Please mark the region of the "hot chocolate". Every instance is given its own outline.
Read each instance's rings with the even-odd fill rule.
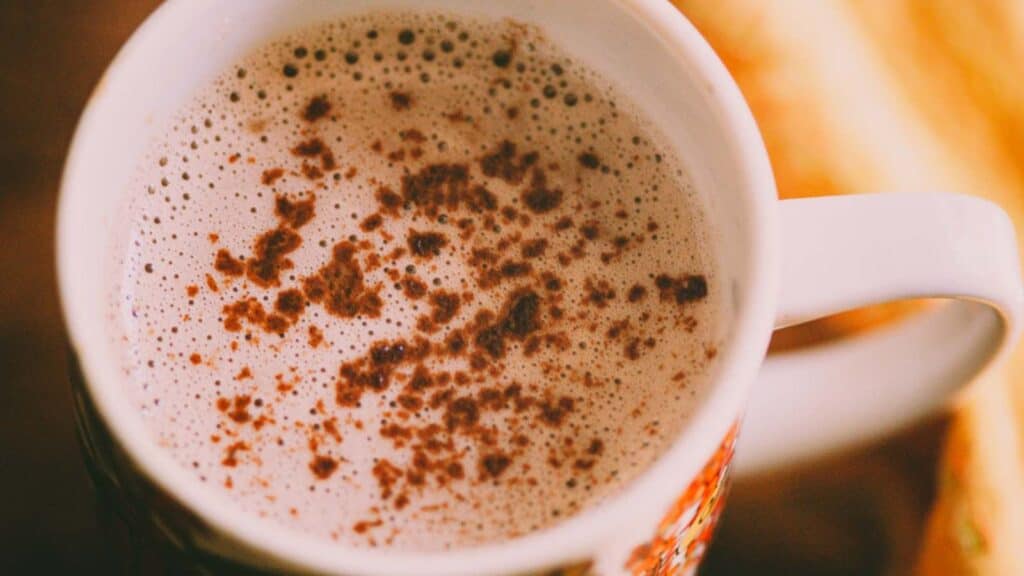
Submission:
[[[219,78],[174,119],[141,166],[128,202],[118,306],[131,374],[127,390],[157,441],[202,482],[249,513],[349,545],[441,549],[509,538],[551,525],[615,493],[657,459],[682,428],[714,366],[722,296],[701,199],[668,142],[623,93],[528,25],[429,14],[389,12],[349,18],[297,33],[261,48]]]

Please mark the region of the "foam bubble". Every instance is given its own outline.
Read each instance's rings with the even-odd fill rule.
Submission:
[[[130,349],[130,393],[159,443],[204,482],[248,512],[320,537],[359,546],[441,549],[513,537],[554,523],[613,494],[661,454],[689,415],[714,358],[720,293],[699,198],[661,135],[605,81],[525,25],[389,12],[352,18],[297,33],[258,51],[225,73],[178,116],[139,171],[128,205],[130,227],[121,257],[125,280],[117,301]]]

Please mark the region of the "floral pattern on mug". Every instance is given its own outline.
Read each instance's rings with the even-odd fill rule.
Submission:
[[[680,576],[694,573],[707,548],[724,504],[731,461],[733,457],[739,425],[734,425],[727,434],[710,460],[664,517],[659,525],[656,536],[650,541],[637,547],[630,556],[625,568],[635,576]]]

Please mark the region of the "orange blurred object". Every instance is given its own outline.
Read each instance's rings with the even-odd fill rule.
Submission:
[[[1024,65],[1024,3],[1015,0],[724,0],[712,3],[698,0],[675,0],[677,4],[710,41],[736,77],[761,126],[783,198],[892,190],[945,190],[975,194],[994,200],[1012,213],[1019,231],[1024,231],[1024,86],[1019,77]],[[1018,352],[1007,367],[983,377],[964,394],[956,409],[939,476],[939,490],[917,565],[920,574],[1024,575],[1024,352]],[[913,302],[855,312],[780,332],[773,343],[775,352],[810,345],[895,321],[926,304]],[[890,573],[908,573],[913,563],[904,559],[888,563]],[[858,470],[857,456],[834,469],[849,474]],[[800,488],[807,477],[798,475],[780,493]],[[899,511],[899,503],[877,505]],[[861,465],[878,457],[861,457]],[[839,482],[839,491],[852,486]]]

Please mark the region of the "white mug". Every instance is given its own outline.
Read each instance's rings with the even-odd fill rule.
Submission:
[[[778,202],[769,161],[756,125],[734,81],[699,33],[665,0],[170,0],[151,16],[124,47],[96,89],[77,130],[66,165],[59,206],[58,259],[61,296],[78,373],[75,386],[81,435],[101,492],[119,491],[129,503],[125,509],[149,522],[163,538],[202,567],[361,575],[681,574],[695,569],[721,509],[739,424],[746,418],[737,471],[762,471],[806,459],[886,433],[938,408],[958,387],[1011,347],[1018,335],[1024,298],[1013,226],[1000,208],[979,199],[940,193],[864,195]],[[720,277],[733,308],[733,321],[720,348],[715,381],[669,450],[652,466],[613,497],[554,526],[508,541],[437,554],[355,549],[315,539],[247,515],[206,488],[158,447],[121,391],[124,377],[110,330],[110,281],[119,274],[108,256],[117,213],[141,154],[194,92],[254,48],[297,28],[355,13],[390,7],[512,18],[534,24],[569,52],[619,85],[669,137],[706,200],[716,227]],[[946,297],[953,301],[891,328],[862,337],[766,361],[766,347],[774,329],[873,303],[916,297]]]

